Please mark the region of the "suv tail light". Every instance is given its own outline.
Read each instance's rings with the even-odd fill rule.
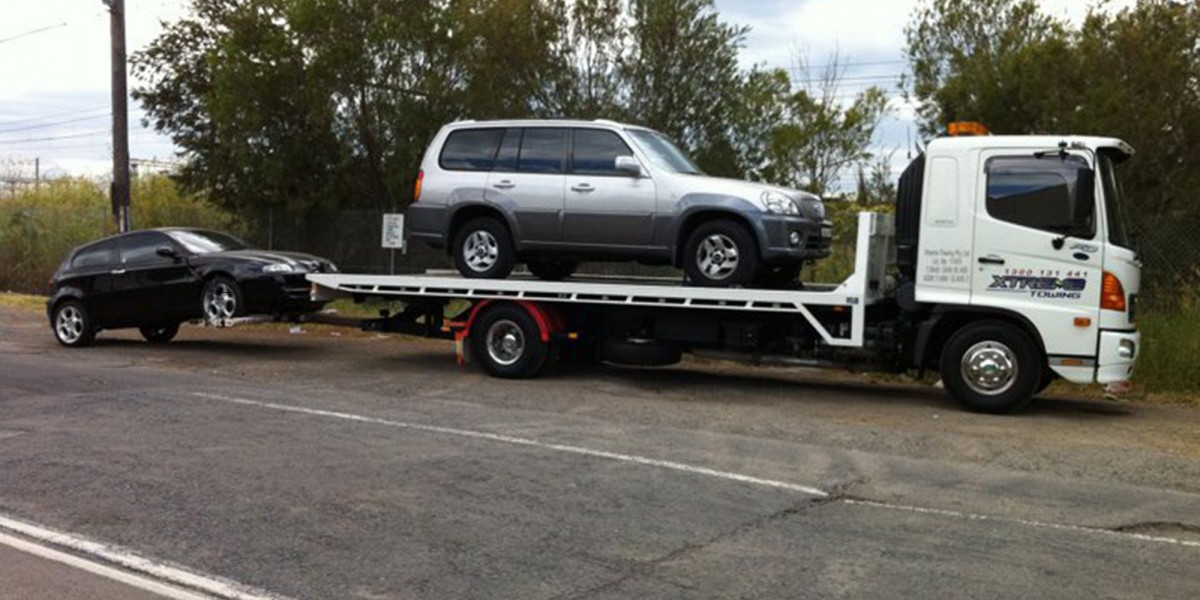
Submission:
[[[1101,302],[1101,308],[1121,312],[1125,312],[1127,307],[1126,296],[1121,282],[1115,275],[1109,272],[1105,271],[1103,275]]]
[[[421,195],[422,190],[423,178],[423,169],[418,174],[416,181],[414,193],[414,200],[419,200]]]

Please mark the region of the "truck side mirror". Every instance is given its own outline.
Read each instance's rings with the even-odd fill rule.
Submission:
[[[1091,169],[1080,169],[1077,173],[1076,186],[1077,190],[1070,232],[1071,237],[1090,238],[1094,232],[1096,196],[1095,191],[1096,182],[1095,171]]]
[[[633,177],[643,177],[643,171],[640,162],[633,156],[624,155],[615,157],[615,170]]]

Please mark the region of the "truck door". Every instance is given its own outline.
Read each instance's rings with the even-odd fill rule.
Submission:
[[[1073,153],[1005,151],[982,154],[974,240],[971,304],[1000,308],[1025,316],[1038,329],[1052,365],[1090,366],[1088,360],[1096,355],[1103,258],[1098,214],[1095,208],[1095,176],[1087,156]]]

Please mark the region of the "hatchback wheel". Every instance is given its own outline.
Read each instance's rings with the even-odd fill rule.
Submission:
[[[228,277],[220,276],[211,280],[206,284],[202,296],[202,308],[206,321],[212,324],[217,324],[244,314],[243,296],[237,283]]]
[[[684,269],[691,284],[706,287],[742,287],[752,285],[758,270],[759,257],[754,237],[744,226],[729,220],[722,219],[704,223],[695,229],[687,239],[683,254]]]
[[[163,324],[139,327],[139,331],[146,341],[152,343],[166,343],[171,341],[177,334],[180,327],[179,323]]]
[[[53,325],[55,336],[59,343],[68,347],[81,347],[89,345],[93,342],[96,333],[96,329],[91,317],[83,304],[75,300],[69,300],[61,303],[55,309],[53,319]]]
[[[464,277],[473,278],[502,279],[510,274],[515,264],[515,251],[511,236],[506,226],[495,218],[489,217],[481,217],[468,222],[458,229],[453,242],[453,253],[457,269]]]

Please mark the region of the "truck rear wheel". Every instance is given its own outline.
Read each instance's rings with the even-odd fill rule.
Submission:
[[[945,387],[953,397],[969,409],[979,412],[998,414],[1009,413],[1024,407],[1038,391],[1042,378],[1044,360],[1038,346],[1025,332],[1010,324],[1000,321],[982,321],[964,327],[952,335],[943,349],[940,361],[940,372]]]
[[[527,378],[536,375],[546,364],[550,355],[550,344],[541,338],[541,331],[537,323],[527,310],[517,305],[509,304],[497,304],[484,308],[472,324],[470,333],[472,355],[489,375],[504,378]]]

